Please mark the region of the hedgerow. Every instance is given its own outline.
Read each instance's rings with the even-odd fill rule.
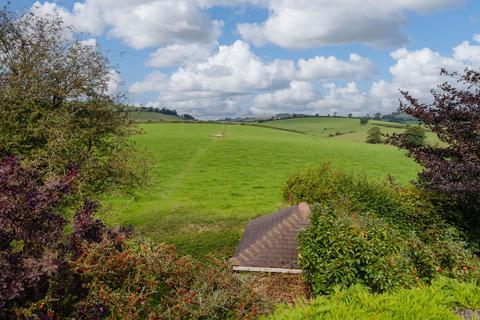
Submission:
[[[413,232],[423,240],[427,242],[439,239],[457,217],[461,215],[455,201],[443,195],[425,191],[414,187],[404,187],[395,185],[392,181],[378,182],[372,181],[363,176],[355,176],[334,168],[328,163],[324,163],[320,167],[293,174],[287,181],[283,190],[284,199],[291,203],[298,203],[304,201],[311,204],[318,203],[323,204],[335,202],[343,198],[342,206],[348,205],[347,210],[354,212],[364,212],[372,214],[376,217],[381,218],[399,230],[406,234]]]
[[[80,303],[77,309],[84,310],[93,310],[97,306],[102,306],[105,319],[127,319],[131,318],[144,319],[254,319],[267,310],[267,306],[253,290],[253,283],[247,279],[242,280],[233,273],[227,264],[212,257],[208,265],[201,264],[189,257],[179,256],[173,246],[163,244],[157,245],[147,241],[136,240],[123,243],[120,248],[114,244],[106,242],[91,245],[79,259],[71,262],[73,269],[78,273],[89,292]]]

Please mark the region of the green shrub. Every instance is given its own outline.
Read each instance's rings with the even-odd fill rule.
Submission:
[[[408,235],[413,232],[424,241],[435,241],[442,237],[443,232],[449,225],[448,220],[457,215],[450,199],[412,187],[408,188],[402,188],[391,184],[374,182],[363,176],[356,177],[338,169],[334,169],[330,164],[326,163],[315,169],[309,169],[303,172],[293,174],[287,181],[284,187],[283,194],[284,199],[290,203],[297,203],[301,202],[327,204],[342,198],[348,200],[350,210],[370,213],[392,225],[397,229]]]
[[[461,310],[470,309],[476,310],[480,308],[480,288],[476,282],[463,282],[442,278],[433,282],[431,286],[421,286],[417,288],[401,290],[389,293],[379,294],[372,294],[364,287],[358,285],[345,290],[337,290],[330,296],[318,297],[310,303],[299,303],[294,306],[282,305],[268,319],[274,320],[319,319],[365,320],[369,319],[390,320],[419,319],[432,319],[437,320],[462,319],[458,314]]]
[[[360,120],[360,124],[362,125],[366,125],[369,121],[370,119],[367,117],[361,117]]]
[[[366,143],[375,144],[383,143],[382,142],[382,133],[379,127],[372,127],[372,128],[368,130],[367,134]]]
[[[366,285],[375,292],[381,292],[414,281],[414,277],[408,268],[410,263],[401,255],[405,254],[397,231],[391,228],[380,219],[367,215],[351,214],[344,209],[315,206],[312,211],[311,224],[299,235],[300,249],[299,247],[300,264],[305,271],[309,282],[315,295],[329,293],[337,286],[347,287],[359,283]]]
[[[377,292],[421,282],[429,282],[440,275],[462,279],[479,277],[478,269],[479,261],[468,248],[468,244],[462,241],[463,234],[450,223],[451,217],[456,215],[455,206],[448,198],[414,188],[401,188],[391,184],[372,182],[363,177],[354,177],[325,164],[318,169],[296,174],[289,179],[284,189],[284,198],[293,203],[304,201],[315,204],[310,225],[300,236],[300,264],[307,272],[307,278],[315,294],[330,292],[335,285],[348,286],[358,283],[364,284]]]
[[[406,143],[410,145],[420,146],[424,145],[426,137],[426,130],[420,126],[409,126],[402,135],[404,138]]]

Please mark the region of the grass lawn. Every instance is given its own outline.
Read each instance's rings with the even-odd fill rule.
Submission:
[[[134,224],[139,235],[161,242],[169,242],[177,245],[181,253],[203,256],[209,253],[220,255],[231,255],[248,220],[259,215],[267,214],[283,206],[281,194],[283,183],[289,175],[296,171],[316,166],[327,160],[356,173],[365,174],[374,179],[384,179],[388,173],[404,184],[414,177],[419,167],[401,151],[387,145],[369,145],[344,135],[325,139],[312,122],[308,124],[309,135],[252,126],[204,124],[166,124],[142,124],[145,133],[134,137],[139,146],[147,148],[155,162],[150,170],[151,184],[139,193],[136,200],[118,196],[107,197],[104,202],[111,210],[111,214],[103,216],[111,223]],[[328,127],[338,126],[340,130],[354,127],[351,119],[330,119],[336,122],[327,123]],[[224,133],[224,138],[213,137],[218,133]]]

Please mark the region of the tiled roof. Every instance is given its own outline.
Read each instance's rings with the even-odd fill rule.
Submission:
[[[260,217],[250,221],[238,246],[233,257],[230,261],[234,267],[246,267],[254,269],[299,269],[297,262],[298,254],[296,237],[299,231],[307,226],[309,222],[310,208],[306,203],[302,203],[297,206],[290,207],[270,215]]]

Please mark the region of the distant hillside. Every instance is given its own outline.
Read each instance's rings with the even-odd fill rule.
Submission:
[[[311,118],[332,118],[337,119],[341,118],[350,119],[360,119],[361,116],[352,117],[352,113],[347,117],[334,114],[333,116],[327,115],[321,115],[317,114],[313,115],[305,114],[300,114],[281,113],[271,116],[260,116],[242,117],[232,118],[228,117],[217,121],[238,122],[267,122],[271,121],[280,120]],[[382,115],[378,113],[371,117],[369,115],[365,115],[372,120],[394,123],[405,124],[417,124],[420,122],[415,118],[408,115],[394,112],[390,114]]]
[[[307,118],[298,118],[261,122],[261,125],[269,127],[300,132],[310,135],[321,137],[353,142],[364,143],[366,139],[368,130],[374,126],[380,127],[382,134],[402,133],[407,126],[407,124],[396,123],[376,120],[370,120],[367,125],[360,124],[360,119],[356,118],[332,117],[309,117]],[[438,138],[432,132],[427,132],[427,143],[434,143],[438,142]]]
[[[352,133],[356,131],[364,131],[368,125],[364,126],[360,124],[360,120],[356,118],[330,117],[309,117],[305,118],[296,118],[280,120],[277,120],[262,122],[263,125],[267,125],[273,127],[288,129],[304,132],[304,133],[313,135],[326,137],[330,134],[335,134],[336,132],[347,133]]]
[[[161,122],[180,121],[183,119],[182,118],[178,116],[164,114],[156,112],[150,112],[146,111],[142,112],[136,111],[130,111],[129,114],[130,119],[131,119],[135,122]]]

